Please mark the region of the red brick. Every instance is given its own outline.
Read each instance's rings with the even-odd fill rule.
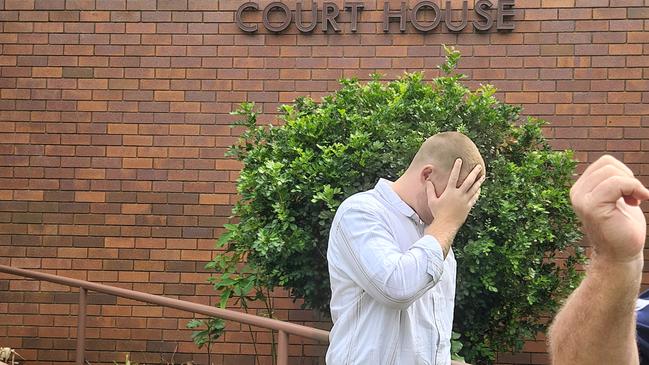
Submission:
[[[104,202],[105,200],[105,193],[103,192],[76,192],[75,195],[75,201],[82,202]]]
[[[526,9],[524,13],[525,14],[524,19],[527,20],[549,20],[558,18],[558,9],[553,9],[547,8],[549,9]]]
[[[618,55],[622,54],[627,55],[638,55],[642,54],[642,44],[610,44],[609,47],[609,55]]]
[[[5,0],[4,3],[4,9],[7,10],[31,10],[35,8],[35,5],[34,0]]]
[[[26,200],[39,201],[43,200],[43,191],[25,190],[15,190],[13,194],[13,198],[17,200]]]
[[[648,32],[627,32],[627,41],[630,43],[645,43],[649,42],[649,34],[646,33]]]
[[[622,126],[627,127],[636,127],[641,125],[641,121],[640,117],[632,116],[607,116],[607,125],[610,127],[618,127]]]

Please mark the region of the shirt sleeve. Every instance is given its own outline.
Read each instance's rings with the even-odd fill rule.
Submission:
[[[431,288],[438,283],[443,273],[444,258],[441,246],[433,236],[427,235],[418,240],[405,252],[401,251],[395,239],[384,222],[373,211],[352,207],[343,213],[332,233],[336,235],[337,250],[340,256],[336,258],[344,265],[343,269],[350,278],[377,301],[395,308],[406,308]]]

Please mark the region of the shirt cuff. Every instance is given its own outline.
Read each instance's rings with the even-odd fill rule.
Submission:
[[[436,238],[430,235],[425,235],[418,241],[418,245],[423,248],[426,253],[428,259],[427,268],[427,273],[433,277],[434,281],[438,281],[441,277],[443,270],[444,256],[442,248],[440,244]]]

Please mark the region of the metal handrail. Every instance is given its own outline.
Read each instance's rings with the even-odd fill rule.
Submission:
[[[326,343],[329,339],[329,333],[323,330],[253,315],[191,302],[96,283],[35,271],[0,265],[0,272],[79,288],[79,305],[77,329],[77,339],[76,364],[80,365],[84,364],[85,339],[86,297],[88,290],[109,294],[142,302],[150,303],[228,320],[278,331],[278,340],[277,359],[278,365],[286,365],[288,361],[288,335],[290,334]]]

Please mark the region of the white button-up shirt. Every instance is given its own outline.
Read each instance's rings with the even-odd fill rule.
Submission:
[[[330,344],[325,358],[328,365],[362,364],[371,365],[393,364],[398,365],[450,365],[450,341],[452,328],[456,275],[456,262],[451,249],[445,260],[440,244],[433,236],[423,234],[425,225],[413,209],[400,199],[387,180],[381,179],[374,189],[356,194],[345,200],[338,209],[331,227],[327,254],[332,293],[331,312],[334,325],[330,333]]]

